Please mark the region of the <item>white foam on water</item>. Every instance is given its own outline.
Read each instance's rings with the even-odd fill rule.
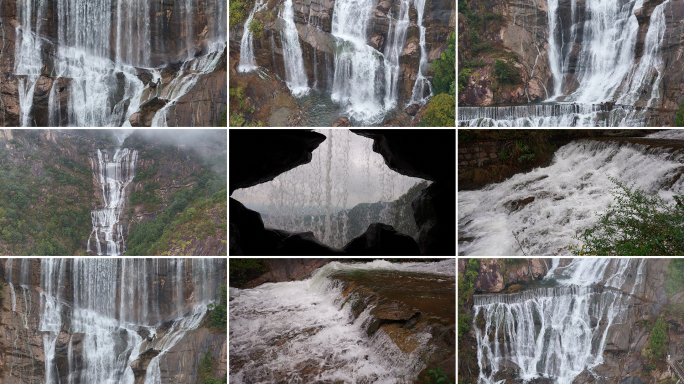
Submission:
[[[344,264],[332,261],[319,269],[308,280],[265,284],[253,289],[230,288],[229,310],[230,322],[230,344],[231,362],[245,360],[240,369],[230,368],[230,383],[244,383],[256,381],[263,383],[288,382],[306,382],[313,378],[305,372],[306,368],[322,368],[316,379],[324,381],[395,383],[412,381],[423,366],[420,362],[420,353],[424,352],[430,335],[419,332],[413,338],[419,346],[411,355],[399,350],[384,332],[378,331],[369,340],[364,325],[369,320],[371,307],[366,308],[354,321],[351,308],[344,302],[336,283],[328,278],[333,272],[358,270],[377,271],[397,270],[455,275],[455,263],[453,259],[435,263],[392,263],[377,260],[369,263]]]
[[[599,217],[615,199],[608,193],[617,187],[608,179],[611,175],[626,184],[643,190],[647,193],[658,193],[669,203],[674,202],[673,195],[684,193],[684,180],[673,181],[677,174],[682,171],[683,154],[665,149],[651,148],[638,144],[581,140],[569,143],[557,150],[550,166],[515,175],[503,182],[491,184],[477,191],[461,191],[458,196],[459,254],[464,255],[534,255],[570,255],[569,246],[579,242],[571,237],[578,235],[598,222]],[[530,198],[535,199],[520,208],[521,201]]]

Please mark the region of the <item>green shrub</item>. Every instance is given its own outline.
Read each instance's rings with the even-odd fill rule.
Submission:
[[[439,127],[455,127],[455,96],[447,94],[439,94],[430,99],[428,108],[426,110],[421,123],[422,126]]]
[[[675,119],[675,126],[678,127],[684,127],[684,99],[683,99],[676,114]]]
[[[238,24],[244,20],[247,16],[251,7],[252,3],[248,0],[229,0],[229,13],[230,17],[229,22],[229,26],[232,27]]]
[[[479,260],[474,258],[468,261],[465,274],[458,273],[458,340],[464,340],[466,334],[470,329],[470,324],[471,318],[465,311],[467,302],[471,299],[474,292],[474,282],[477,276],[479,268]]]
[[[229,282],[230,286],[237,287],[241,286],[253,278],[255,278],[269,270],[265,266],[264,259],[240,258],[231,258],[229,261]]]
[[[676,204],[669,205],[657,194],[648,197],[644,191],[626,186],[615,178],[609,176],[610,180],[617,185],[617,189],[612,192],[616,203],[610,205],[594,227],[586,230],[577,238],[584,243],[581,248],[574,246],[569,247],[575,255],[612,255],[623,256],[684,255],[684,209],[679,196],[675,196]]]
[[[506,61],[500,60],[496,60],[494,67],[494,73],[497,77],[499,82],[503,84],[514,84],[519,83],[521,79],[514,66]]]
[[[671,259],[666,272],[666,278],[664,286],[665,291],[670,297],[678,293],[684,289],[684,259],[680,259]]]
[[[217,303],[209,304],[207,307],[209,311],[210,317],[210,322],[212,326],[220,330],[225,330],[227,325],[227,286],[223,283],[219,288],[219,300]]]
[[[667,339],[666,329],[667,325],[661,316],[659,317],[654,326],[652,333],[650,337],[651,345],[651,349],[655,358],[659,359],[664,350],[665,343]]]
[[[447,93],[453,95],[456,93],[451,91],[451,85],[455,78],[455,30],[449,38],[447,42],[447,48],[441,55],[440,59],[435,60],[432,64],[430,68],[435,74],[432,80],[434,94]]]
[[[437,384],[453,384],[453,383],[443,371],[442,373],[441,367],[437,367],[437,369],[432,369],[428,370],[428,373],[430,377],[430,383]]]
[[[463,68],[460,73],[459,71],[458,80],[458,91],[460,94],[464,90],[472,71],[470,68]]]
[[[217,127],[227,127],[227,108],[223,110],[222,114],[217,123]]]
[[[263,25],[261,21],[255,18],[253,18],[250,23],[248,27],[249,31],[253,32],[253,36],[257,38],[261,38],[263,30]]]

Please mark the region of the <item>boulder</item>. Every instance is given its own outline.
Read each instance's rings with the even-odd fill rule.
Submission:
[[[308,130],[262,130],[230,130],[229,135],[229,151],[231,155],[229,184],[231,193],[239,188],[247,188],[271,180],[280,174],[298,166],[311,162],[312,153],[325,139],[324,135]]]
[[[374,32],[367,44],[374,48],[380,52],[383,52],[384,48],[384,38],[382,35],[375,33]]]
[[[285,256],[310,256],[333,255],[339,255],[344,253],[340,251],[324,244],[319,241],[312,232],[302,232],[300,233],[288,233],[288,235],[282,238],[282,241],[277,244],[274,250],[274,254]],[[287,231],[278,231],[282,233],[287,233]]]
[[[343,117],[334,121],[331,125],[331,127],[351,127],[349,119],[345,117]]]
[[[305,255],[309,256],[322,255],[341,255],[341,251],[330,247],[317,240],[312,232],[294,233],[277,229],[265,229],[259,213],[248,209],[237,200],[230,198],[230,251],[230,255],[236,256],[241,255],[281,255],[300,256]]]
[[[418,243],[423,255],[455,255],[455,190],[456,160],[455,132],[447,130],[402,130],[398,131],[374,130],[361,130],[353,129],[352,132],[374,140],[373,151],[382,155],[388,167],[404,175],[437,181],[417,195],[412,204],[416,223],[420,229]]]
[[[261,234],[264,230],[264,225],[262,220],[260,214],[252,210],[247,209],[242,203],[230,197],[229,207],[230,217],[230,240],[229,251],[232,256],[243,255],[257,252],[256,247],[260,243],[258,239]]]
[[[546,264],[546,259],[532,258],[530,261],[530,270],[532,274],[533,279],[538,280],[543,279],[548,271],[548,268]]]
[[[379,223],[372,223],[365,232],[351,241],[342,248],[346,254],[356,256],[401,256],[420,255],[420,250],[414,239],[407,235],[398,232],[390,225]]]
[[[418,112],[421,106],[418,104],[410,104],[405,110],[406,113],[411,116],[415,116]]]
[[[623,352],[627,352],[629,345],[629,339],[631,328],[631,323],[627,323],[620,324],[612,324],[607,333],[605,351]]]
[[[138,112],[134,113],[129,120],[132,127],[150,127],[154,118],[155,114],[166,105],[170,101],[156,97],[141,104]]]

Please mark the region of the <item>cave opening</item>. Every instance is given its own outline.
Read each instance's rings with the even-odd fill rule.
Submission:
[[[355,238],[366,232],[371,223],[380,223],[390,225],[397,231],[416,239],[419,231],[411,205],[414,198],[433,182],[424,179],[402,175],[389,168],[381,155],[373,151],[373,139],[361,136],[346,129],[320,129],[315,131],[327,137],[312,153],[311,161],[280,174],[273,179],[250,187],[235,190],[231,197],[260,214],[265,227],[290,232],[312,232],[318,241],[335,248],[342,248]]]

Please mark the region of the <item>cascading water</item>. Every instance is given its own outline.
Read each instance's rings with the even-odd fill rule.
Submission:
[[[652,88],[651,95],[646,105],[649,108],[652,104],[654,99],[659,97],[659,87],[662,77],[662,73],[664,69],[664,63],[659,54],[664,38],[666,26],[664,11],[665,6],[671,1],[668,0],[655,7],[652,13],[651,20],[645,39],[644,46],[644,53],[641,58],[638,65],[634,70],[629,79],[629,88],[617,102],[621,104],[632,104],[636,102],[642,94],[641,90],[647,85],[651,85],[650,83],[655,75],[656,79],[652,84]]]
[[[253,34],[248,27],[251,24],[254,14],[258,11],[264,8],[267,4],[262,1],[264,0],[257,0],[244,24],[244,30],[240,46],[240,62],[238,67],[238,71],[243,72],[248,72],[257,69],[254,56],[253,38]]]
[[[49,93],[49,124],[55,126],[130,126],[129,118],[139,107],[144,86],[135,67],[149,67],[151,60],[153,28],[162,29],[167,17],[161,10],[161,3],[144,0],[119,0],[115,8],[110,0],[56,0],[57,44],[46,39],[47,1],[19,0],[17,4],[18,19],[22,22],[17,28],[16,59],[14,73],[19,77],[20,121],[23,126],[37,125],[33,118],[33,101],[39,76],[48,76],[53,79]],[[185,38],[181,47],[186,50],[186,61],[168,93],[173,93],[169,107],[195,84],[198,76],[214,69],[225,44],[225,4],[222,0],[209,0],[196,4],[194,0],[183,0],[176,3],[182,15]],[[216,25],[208,25],[201,34],[207,41],[208,53],[196,60],[194,49],[195,39],[200,33],[192,23],[194,9],[201,6]],[[61,117],[60,109],[64,107],[58,93],[63,92],[64,88],[68,88],[67,114]],[[49,61],[45,59],[47,47],[56,51]],[[205,61],[214,62],[214,67],[206,66]],[[113,25],[113,7],[116,21]],[[181,83],[186,87],[177,87]]]
[[[40,328],[44,338],[46,384],[64,383],[64,376],[68,382],[115,384],[133,384],[136,379],[130,364],[143,352],[150,347],[160,352],[147,367],[145,383],[159,383],[159,358],[182,339],[186,332],[197,327],[206,312],[206,306],[215,299],[222,277],[216,272],[224,268],[223,259],[188,259],[186,263],[171,259],[41,259],[41,305]],[[55,361],[56,349],[68,347],[68,372],[59,372]],[[175,292],[177,285],[187,294],[177,300],[165,300],[165,292]],[[65,328],[71,333],[68,342],[58,338]],[[167,332],[161,324],[167,320],[173,321],[171,327]],[[74,343],[82,343],[81,352],[74,351]],[[143,330],[153,336],[147,340],[140,335]],[[66,290],[67,281],[71,288]]]
[[[299,41],[299,36],[294,21],[294,12],[292,0],[285,0],[282,12],[282,18],[284,22],[283,35],[282,44],[283,42],[283,53],[288,87],[294,96],[301,96],[307,94],[309,90],[306,73],[302,56],[302,52]]]
[[[159,93],[159,97],[169,100],[166,105],[157,112],[153,118],[151,126],[156,127],[167,126],[167,118],[168,110],[183,96],[187,94],[202,76],[215,70],[221,59],[225,44],[219,42],[211,45],[207,54],[193,60],[188,60],[184,61],[176,77]]]
[[[372,140],[355,135],[347,130],[318,130],[328,138],[313,154],[311,162],[279,175],[274,180],[252,187],[235,191],[232,197],[260,212],[266,226],[295,232],[310,231],[322,242],[339,248],[365,231],[372,222],[388,222],[389,203],[399,197],[415,184],[424,180],[401,175],[389,169],[380,155],[371,151]],[[409,221],[414,218],[401,218]]]
[[[657,193],[669,203],[674,203],[673,195],[684,193],[684,180],[678,176],[683,171],[684,153],[667,149],[626,142],[579,140],[570,143],[557,150],[550,165],[544,168],[537,168],[525,174],[518,174],[500,183],[491,184],[480,190],[458,192],[459,255],[570,255],[569,246],[578,244],[572,237],[578,235],[598,222],[599,217],[615,199],[609,192],[616,187],[607,177],[612,176],[624,183],[641,189],[648,193]],[[676,129],[660,135],[674,135],[678,135]]]
[[[254,382],[368,382],[385,383],[412,382],[424,366],[420,359],[431,352],[429,344],[432,336],[424,330],[406,338],[406,343],[416,345],[415,349],[409,353],[400,350],[381,328],[369,338],[366,330],[372,305],[365,309],[356,319],[353,315],[353,300],[345,300],[340,287],[331,275],[338,273],[378,274],[399,275],[402,271],[411,272],[413,279],[402,288],[387,286],[388,290],[394,289],[393,294],[408,298],[413,292],[409,289],[431,281],[437,286],[451,287],[449,298],[453,304],[455,264],[453,259],[434,263],[391,263],[379,260],[363,264],[346,264],[332,262],[319,269],[308,280],[266,284],[253,289],[230,288],[229,324],[230,360],[230,382],[236,384]],[[435,294],[422,297],[423,301],[437,298]]]
[[[409,20],[408,13],[410,4],[408,0],[403,0],[400,4],[399,13],[396,20],[392,17],[391,10],[387,11],[390,21],[390,25],[384,55],[385,77],[385,97],[384,101],[385,107],[388,110],[396,106],[398,94],[398,84],[400,71],[399,60],[406,38],[406,34],[409,24]]]
[[[657,5],[651,15],[649,27],[645,38],[643,54],[637,64],[635,51],[639,29],[635,11],[643,7],[643,0],[631,0],[624,2],[605,0],[592,0],[581,3],[571,2],[571,20],[561,20],[560,4],[557,0],[548,2],[549,47],[549,65],[553,81],[553,93],[544,104],[535,106],[505,107],[471,107],[459,108],[459,126],[641,126],[654,125],[649,119],[655,112],[649,109],[661,107],[664,64],[661,48],[665,39],[666,23],[665,10],[670,1]],[[578,7],[584,7],[582,20],[578,15]],[[528,112],[527,107],[541,107],[533,113]],[[602,103],[617,103],[614,107]]]
[[[569,384],[586,369],[590,370],[603,362],[603,355],[609,330],[612,325],[624,322],[634,298],[624,293],[641,285],[642,273],[627,274],[627,269],[641,271],[645,260],[633,259],[584,259],[574,259],[568,266],[558,267],[559,260],[554,260],[554,269],[548,273],[544,280],[548,284],[557,284],[561,286],[536,288],[513,294],[473,295],[473,326],[477,342],[477,359],[480,370],[478,384],[493,384],[500,380],[499,373],[503,366],[514,366],[522,380],[526,381],[543,378],[557,384]],[[615,290],[594,288],[599,282]]]
[[[123,227],[119,222],[121,214],[127,203],[127,197],[126,188],[135,176],[135,168],[137,160],[137,151],[117,147],[110,161],[107,149],[98,149],[96,155],[91,153],[90,160],[94,175],[101,185],[104,202],[104,208],[91,211],[91,216],[93,228],[87,243],[87,252],[92,252],[91,243],[93,235],[98,255],[120,255],[126,251]]]
[[[420,57],[419,68],[416,81],[413,88],[412,93],[411,103],[417,103],[424,104],[429,98],[432,92],[432,87],[430,82],[426,79],[424,75],[427,71],[427,55],[425,43],[426,39],[425,34],[427,29],[422,25],[425,7],[425,0],[413,0],[418,14],[417,22],[420,34],[419,44],[420,42]],[[429,88],[429,95],[425,96],[425,88],[426,84]]]
[[[367,34],[367,29],[372,18],[371,10],[374,1],[368,0],[342,0],[335,2],[332,25],[332,34],[335,38],[336,46],[333,87],[331,96],[334,101],[348,106],[347,111],[352,119],[372,121],[382,116],[383,107],[380,99],[375,94],[381,92],[376,77],[381,71],[381,55],[378,51],[366,44]]]

